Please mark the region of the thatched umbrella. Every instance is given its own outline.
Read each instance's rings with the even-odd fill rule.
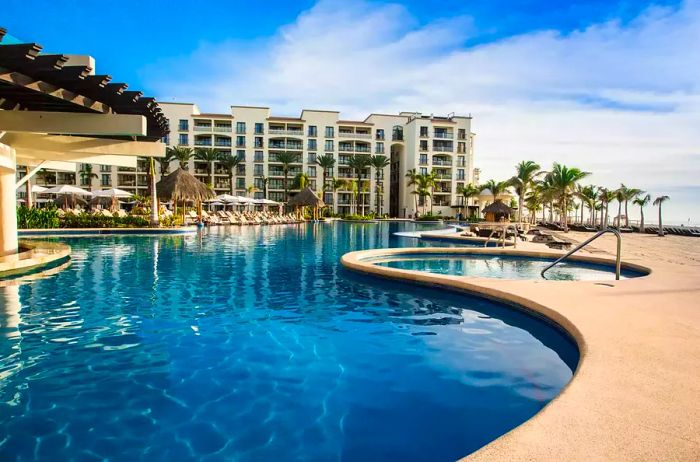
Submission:
[[[288,201],[288,205],[298,207],[302,207],[306,206],[313,207],[314,211],[314,219],[318,219],[318,209],[326,206],[325,205],[324,201],[315,194],[311,188],[307,187],[303,190],[297,194]]]
[[[161,198],[167,198],[174,201],[176,208],[179,201],[183,202],[183,222],[184,220],[184,203],[191,200],[197,204],[198,214],[201,218],[201,203],[206,200],[214,197],[213,191],[206,185],[197,179],[185,170],[179,168],[172,173],[162,179],[156,186],[157,195]]]
[[[505,217],[506,219],[510,219],[510,216],[514,213],[513,209],[505,204],[498,198],[496,201],[489,205],[485,207],[482,211],[485,215],[486,221],[495,222],[499,221],[499,219]]]

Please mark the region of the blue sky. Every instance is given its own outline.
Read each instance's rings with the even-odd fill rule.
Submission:
[[[279,115],[297,115],[302,108],[340,109],[344,118],[361,117],[370,112],[415,111],[440,114],[474,114],[473,129],[477,133],[476,162],[484,179],[509,177],[516,162],[529,158],[548,168],[554,160],[593,172],[591,182],[613,188],[622,183],[649,191],[653,195],[669,194],[668,218],[675,222],[700,221],[700,46],[700,0],[613,1],[463,0],[391,2],[330,0],[283,2],[192,1],[122,1],[117,3],[3,0],[1,24],[14,36],[41,43],[47,52],[91,54],[97,60],[97,70],[163,101],[196,102],[204,111],[227,111],[230,104],[268,105]]]

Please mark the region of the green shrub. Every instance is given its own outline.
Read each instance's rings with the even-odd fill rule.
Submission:
[[[28,208],[25,206],[21,206],[17,208],[17,220],[19,229],[44,229],[59,228],[59,219],[57,209],[53,207],[49,208]]]
[[[359,221],[365,221],[374,220],[374,215],[363,215],[353,214],[351,215],[346,215],[345,214],[344,219],[348,220]]]
[[[82,213],[77,215],[73,214],[67,214],[60,219],[60,228],[121,228],[144,227],[148,227],[149,223],[148,219],[140,216],[110,217],[99,215],[94,215],[87,213]]]
[[[435,221],[442,220],[446,217],[444,217],[440,214],[432,214],[428,212],[427,214],[421,215],[417,218],[414,220],[419,221]]]

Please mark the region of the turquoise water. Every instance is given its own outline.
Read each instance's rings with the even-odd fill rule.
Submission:
[[[380,460],[451,461],[472,452],[537,413],[570,380],[579,356],[575,347],[558,329],[520,312],[487,300],[352,274],[339,265],[339,257],[348,250],[416,245],[416,240],[392,237],[394,231],[415,229],[415,224],[380,224],[376,225],[324,224],[215,228],[196,236],[158,237],[108,237],[61,239],[73,246],[73,262],[57,275],[18,286],[0,287],[0,460],[92,460],[131,461],[228,460],[371,461]]]
[[[542,280],[541,271],[554,261],[550,259],[494,255],[481,255],[475,254],[466,256],[441,255],[403,256],[392,256],[390,261],[379,261],[374,264],[381,266],[408,270],[423,271],[432,273],[462,276],[510,279],[533,279]],[[615,280],[615,267],[570,260],[565,260],[547,271],[545,275],[547,280],[602,280]],[[621,279],[644,276],[643,273],[623,269],[621,273]]]

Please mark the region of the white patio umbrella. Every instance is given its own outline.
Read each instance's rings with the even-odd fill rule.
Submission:
[[[33,194],[37,194],[44,193],[47,189],[48,188],[37,185],[32,185],[31,189],[31,193]]]
[[[238,197],[227,194],[222,194],[217,196],[212,199],[214,201],[218,201],[226,203],[233,203],[238,202],[237,198]]]
[[[70,185],[59,185],[42,191],[42,194],[70,195],[88,196],[92,196],[93,194],[92,192]]]
[[[130,198],[133,194],[123,190],[115,188],[103,190],[98,191],[93,194],[96,197],[103,197],[124,198]]]

